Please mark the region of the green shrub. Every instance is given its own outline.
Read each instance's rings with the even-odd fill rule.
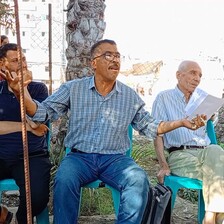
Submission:
[[[81,215],[85,216],[98,215],[105,215],[114,214],[113,202],[111,192],[109,189],[105,188],[92,189],[88,188],[84,188],[81,202]]]
[[[180,189],[178,192],[178,196],[189,201],[193,203],[197,203],[198,201],[198,191],[196,190],[188,189],[182,188],[184,189]]]

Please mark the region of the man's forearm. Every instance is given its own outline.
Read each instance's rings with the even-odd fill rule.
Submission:
[[[162,121],[159,125],[157,131],[157,133],[158,135],[166,133],[180,127],[181,127],[185,126],[183,125],[183,121],[181,120],[177,120],[175,121],[168,121],[164,122]]]
[[[21,132],[22,130],[22,124],[21,122],[5,121],[0,121],[0,135],[8,134],[16,132]],[[27,126],[27,131],[30,131],[30,129],[27,125],[26,128]]]
[[[28,88],[24,88],[24,102],[26,110],[26,113],[30,116],[32,117],[36,112],[37,108],[37,105],[36,104],[31,97],[27,89]],[[18,93],[14,92],[14,93],[19,101],[20,101],[20,93]]]
[[[164,150],[163,138],[161,136],[157,136],[157,137],[154,141],[154,145],[157,157],[159,163],[161,168],[169,168],[168,164],[165,157]]]
[[[194,118],[190,120],[189,120],[186,118],[180,120],[170,121],[162,121],[159,125],[157,131],[157,133],[158,135],[166,133],[173,130],[177,128],[184,127],[185,127],[192,130],[196,130],[201,127],[205,125],[205,120],[207,120],[207,119],[206,115],[202,114],[203,115],[198,115]]]
[[[25,96],[25,104],[26,112],[28,115],[32,117],[36,113],[37,107],[37,105],[33,100],[28,92],[27,88],[24,94]]]

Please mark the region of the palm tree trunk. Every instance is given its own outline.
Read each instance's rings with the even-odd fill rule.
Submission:
[[[90,49],[93,44],[99,40],[102,39],[106,25],[104,21],[104,17],[105,5],[103,0],[70,0],[68,4],[67,11],[67,21],[65,30],[68,46],[66,50],[67,65],[66,72],[66,81],[70,80],[83,77],[92,75],[93,74],[89,64],[90,60]]]
[[[67,42],[68,46],[66,50],[67,65],[66,72],[66,81],[93,75],[93,72],[90,66],[90,50],[91,46],[99,40],[102,39],[106,25],[104,21],[104,17],[105,5],[103,0],[70,0],[67,7],[67,21],[65,29],[66,37]],[[62,155],[63,157],[62,152],[64,152],[64,139],[66,134],[67,126],[67,122],[68,117],[64,116],[60,121],[52,124],[52,145],[51,149],[53,159],[53,163],[57,166],[59,165]]]

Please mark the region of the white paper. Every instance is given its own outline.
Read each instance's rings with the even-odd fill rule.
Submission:
[[[195,98],[187,104],[186,109],[185,107],[186,116],[189,116],[189,119],[191,119],[198,115],[205,114],[207,117],[208,120],[223,104],[224,106],[224,99],[220,98],[207,94],[208,95],[204,94],[203,95],[197,98],[197,97]]]

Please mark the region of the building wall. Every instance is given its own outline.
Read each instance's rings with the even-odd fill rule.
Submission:
[[[64,29],[65,19],[65,12],[62,10],[65,8],[64,4],[64,0],[18,0],[19,9],[20,35],[21,41],[21,45],[27,58],[28,65],[30,69],[33,73],[34,80],[44,81],[42,82],[48,83],[49,77],[49,10],[49,5],[51,2],[52,10],[52,40],[51,38],[52,46],[52,77],[54,84],[53,89],[58,88],[58,86],[61,81],[66,65],[65,53],[66,45]],[[9,37],[10,42],[17,43],[17,38],[15,34],[8,30],[5,30],[3,26],[0,33],[5,34]],[[10,4],[14,4],[13,0],[11,0]]]

